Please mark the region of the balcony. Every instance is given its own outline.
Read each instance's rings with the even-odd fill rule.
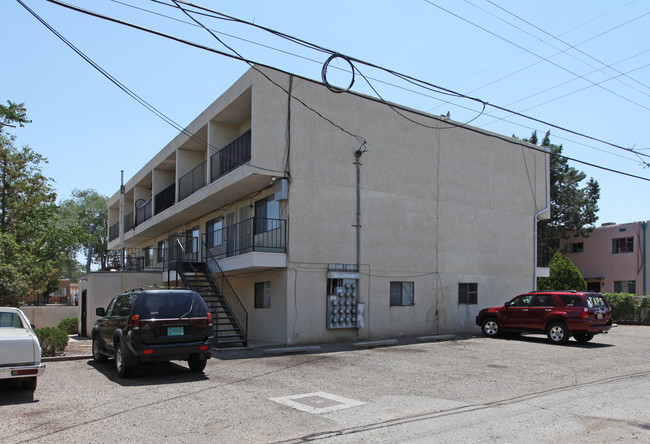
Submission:
[[[175,183],[173,183],[155,196],[155,213],[156,215],[160,213],[166,209],[174,205],[175,201]]]
[[[152,200],[150,199],[136,207],[134,227],[144,222],[152,217]]]
[[[114,240],[118,238],[119,236],[119,222],[115,223],[109,227],[109,242]]]
[[[235,169],[251,160],[251,131],[249,130],[238,138],[211,156],[210,160],[211,164],[211,183],[219,178],[227,174]]]
[[[205,175],[206,176],[205,170],[206,162],[203,161],[179,179],[179,201],[184,199],[206,185]]]
[[[286,220],[261,218],[252,218],[210,233],[204,234],[204,243],[207,247],[208,255],[217,260],[253,252],[286,253]]]

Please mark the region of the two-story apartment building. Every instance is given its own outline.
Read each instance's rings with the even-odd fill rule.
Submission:
[[[125,249],[124,267],[133,270],[157,270],[156,283],[202,287],[206,266],[215,280],[207,298],[228,300],[229,312],[224,318],[237,318],[250,340],[290,344],[340,341],[468,331],[474,329],[474,318],[480,307],[501,303],[515,294],[534,289],[536,273],[536,222],[548,212],[548,154],[523,142],[401,107],[398,112],[384,103],[354,92],[335,94],[317,82],[268,69],[251,69],[246,73],[134,175],[109,201],[109,249]],[[86,283],[89,298],[94,288]]]
[[[589,290],[610,293],[629,293],[642,296],[647,294],[648,274],[648,268],[645,260],[646,254],[646,234],[648,221],[620,224],[606,223],[596,228],[586,237],[574,235],[560,241],[566,257],[570,259],[579,270],[585,279]]]

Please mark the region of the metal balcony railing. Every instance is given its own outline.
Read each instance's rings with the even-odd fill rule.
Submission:
[[[212,182],[251,160],[251,131],[249,130],[238,138],[211,156],[210,160],[211,164],[211,182]]]
[[[187,197],[206,185],[206,179],[205,181],[206,174],[205,170],[207,162],[203,161],[179,179],[179,201]]]
[[[175,183],[173,183],[157,194],[154,199],[155,203],[155,213],[156,215],[168,208],[174,205],[175,201],[175,193],[176,187]]]
[[[119,236],[119,222],[115,223],[109,227],[109,242],[114,240],[118,238]]]
[[[203,235],[203,242],[207,247],[209,254],[217,259],[239,255],[254,251],[261,252],[286,253],[286,219],[252,218]]]
[[[136,208],[135,215],[135,221],[134,226],[137,226],[144,222],[152,217],[152,201],[153,200],[149,199]]]

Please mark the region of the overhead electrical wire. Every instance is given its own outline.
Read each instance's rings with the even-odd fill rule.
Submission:
[[[220,31],[211,29],[212,32],[258,46],[275,51],[290,55],[322,66],[323,72],[327,66],[327,62],[323,65],[321,61],[310,58],[291,52],[280,49],[267,45]],[[448,101],[441,100],[431,95],[383,80],[369,76],[363,75],[364,80],[368,83],[368,79],[377,82],[418,95],[432,99],[474,112],[475,110],[453,102],[456,100]],[[199,25],[144,8],[139,7],[117,0],[109,0],[115,3],[129,7],[191,26],[200,27]],[[636,162],[637,160],[629,158],[568,138],[556,135],[557,138],[627,160]],[[482,126],[484,126],[502,120],[529,130],[542,131],[507,119],[508,118],[494,116],[488,112],[483,111],[482,114],[492,117],[496,120]],[[250,23],[240,19],[229,18],[225,20],[247,24],[263,29],[269,29],[253,23]],[[151,1],[170,7],[175,6],[156,0]],[[476,117],[464,123],[466,124],[478,118],[481,114],[478,114]],[[218,18],[213,15],[203,13],[202,15]],[[341,54],[333,54],[328,60],[335,56],[339,57]],[[273,34],[283,34],[274,31]],[[342,69],[337,67],[332,67],[335,69]],[[452,93],[447,95],[454,96]],[[609,12],[615,11],[617,8]]]
[[[420,87],[425,87],[433,92],[452,96],[456,97],[460,97],[480,103],[547,126],[601,143],[612,147],[630,152],[634,152],[632,149],[608,142],[601,139],[583,134],[558,125],[501,107],[471,96],[464,94],[421,80],[415,78],[384,67],[349,56],[340,54],[348,59],[353,62],[362,64],[372,68],[380,70]],[[217,19],[219,15],[227,18],[227,19],[252,26],[293,41],[298,41],[305,46],[312,47],[329,54],[339,54],[337,51],[330,50],[321,46],[313,44],[281,32],[221,13],[202,6],[193,4],[183,0],[174,0],[186,5],[214,14]],[[159,0],[150,0],[154,3],[167,4]],[[57,0],[47,0],[53,2]]]
[[[422,87],[430,88],[435,91],[453,95],[463,96],[503,111],[510,112],[521,117],[541,123],[569,133],[590,139],[622,150],[634,152],[633,149],[614,144],[555,125],[491,104],[469,96],[464,95],[413,77],[354,58],[348,57],[351,61],[355,61],[384,71]],[[147,32],[198,48],[222,55],[234,59],[283,72],[287,74],[294,75],[283,70],[247,59],[243,57],[226,53],[207,46],[187,41],[183,39],[137,25],[90,11],[55,0],[47,0],[51,3],[99,18]],[[649,178],[616,170],[603,166],[562,155],[558,156],[581,164],[650,182]],[[452,125],[470,130],[491,137],[498,138],[509,143],[521,144],[521,141],[492,133],[451,121]],[[430,115],[413,110],[409,110],[399,107],[406,111],[424,116],[428,118],[440,119]],[[527,144],[527,148],[549,154],[547,150]],[[172,0],[182,3],[195,6],[181,0]],[[383,99],[375,99],[379,102],[386,104]],[[650,157],[642,153],[637,154]],[[374,98],[363,96],[372,100]],[[23,5],[22,1],[16,0]],[[340,128],[346,132],[347,130]]]
[[[493,36],[510,44],[558,68],[595,85],[594,82],[579,74],[574,72],[563,66],[550,60],[550,57],[543,57],[528,49],[514,42],[503,37],[496,33],[444,8],[436,4],[429,0],[423,0],[427,3],[463,21],[488,33]],[[598,85],[602,89],[622,99],[649,111],[649,108],[637,102],[608,89]],[[619,27],[650,14],[650,12],[646,13],[618,26]],[[605,33],[605,32],[593,37],[595,38]]]

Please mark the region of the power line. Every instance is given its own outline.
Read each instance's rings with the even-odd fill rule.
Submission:
[[[242,61],[282,72],[289,75],[296,75],[273,67],[252,61],[236,55],[232,55],[206,46],[198,44],[137,25],[106,16],[55,0],[48,0],[49,2],[93,16],[147,32],[195,47]],[[350,57],[348,59],[385,71],[414,84],[429,88],[434,88],[437,93],[441,91],[450,95],[463,95],[412,77]],[[584,137],[628,151],[635,151],[628,148],[622,147],[551,124],[495,105],[489,104],[478,99],[465,96],[465,97],[504,111],[510,112],[516,115]],[[500,139],[508,143],[522,145],[521,141],[492,133],[451,121],[449,124],[491,137]],[[596,168],[650,182],[650,179],[616,170],[566,156],[558,155],[562,158]],[[404,111],[420,115],[427,118],[439,119],[433,116],[413,110],[409,110],[399,105],[392,105]],[[350,92],[353,94],[387,105],[386,101]],[[549,154],[548,152],[529,144],[527,148]],[[639,155],[650,156],[639,153]]]
[[[638,106],[650,112],[650,108],[647,107],[615,92],[596,84],[592,81],[583,76],[572,71],[565,67],[550,60],[550,57],[543,57],[528,49],[491,31],[486,28],[479,25],[432,2],[429,0],[423,0],[427,3],[471,25],[488,33],[493,36],[510,44],[556,67],[571,74],[597,86],[606,91],[622,99]],[[619,27],[650,14],[650,12],[646,13],[618,26]],[[592,38],[595,38],[605,33],[602,33]]]

